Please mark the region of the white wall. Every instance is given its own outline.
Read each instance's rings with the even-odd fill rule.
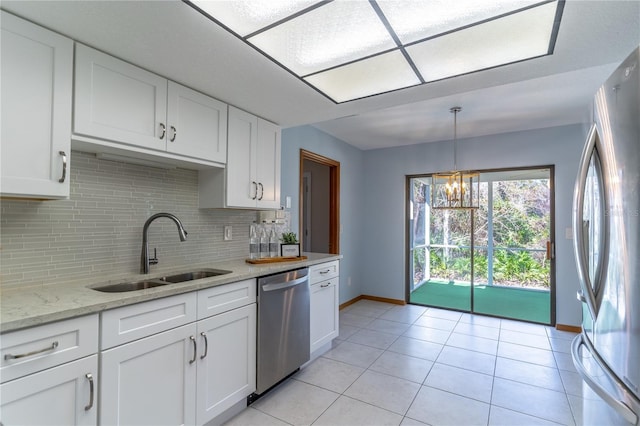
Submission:
[[[404,300],[406,275],[405,246],[405,175],[451,170],[453,166],[452,141],[385,149],[366,151],[364,166],[366,187],[370,189],[364,199],[363,232],[360,266],[364,278],[363,293],[377,296]],[[538,130],[489,136],[458,141],[458,169],[485,169],[530,166],[555,165],[556,271],[556,323],[579,326],[581,322],[581,308],[575,296],[579,286],[571,241],[565,238],[565,228],[571,228],[572,194],[580,153],[587,133],[582,125],[574,125]]]
[[[311,126],[303,126],[282,130],[282,154],[281,197],[283,206],[288,195],[292,198],[291,215],[291,227],[294,232],[299,233],[299,183],[300,149],[304,149],[340,162],[340,252],[343,256],[340,266],[340,304],[363,294],[362,272],[359,266],[361,239],[363,234],[362,215],[365,195],[363,159],[365,155],[362,151]]]

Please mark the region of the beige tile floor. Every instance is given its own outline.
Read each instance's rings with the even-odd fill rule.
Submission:
[[[340,311],[340,336],[335,341],[332,349],[271,391],[228,422],[227,426],[252,425],[515,425],[581,425],[582,383],[571,361],[570,344],[574,334],[539,325],[411,305],[401,306],[366,300],[362,300]]]

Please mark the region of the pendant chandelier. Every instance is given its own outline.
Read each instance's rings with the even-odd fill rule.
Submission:
[[[434,209],[477,209],[479,206],[479,173],[472,171],[457,171],[457,114],[463,109],[457,106],[450,108],[450,112],[454,114],[454,136],[453,145],[454,167],[453,171],[438,173],[432,175],[431,189],[432,191],[432,200],[431,207]]]

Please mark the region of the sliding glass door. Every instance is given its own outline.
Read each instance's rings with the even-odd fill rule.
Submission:
[[[430,205],[430,176],[409,178],[409,205],[410,215],[409,219],[410,293],[410,302],[420,304],[467,311],[471,310],[471,281],[472,275],[471,236],[470,232],[473,212],[469,210],[431,210]]]
[[[480,174],[480,208],[473,210],[432,210],[429,205],[430,176],[408,177],[409,216],[408,221],[409,236],[408,259],[410,274],[408,289],[408,301],[412,303],[548,324],[553,323],[552,298],[552,268],[553,264],[552,223],[552,168],[520,169],[485,172]]]

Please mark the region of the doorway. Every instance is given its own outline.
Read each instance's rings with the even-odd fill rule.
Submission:
[[[339,254],[339,196],[340,174],[340,163],[332,159],[301,149],[300,154],[300,242],[304,251],[334,254]]]
[[[407,296],[409,303],[439,307],[546,324],[555,324],[554,296],[553,209],[553,166],[486,171],[480,173],[480,207],[472,210],[431,210],[430,205],[431,176],[409,176],[407,182],[409,206],[408,223],[408,266],[409,274]]]

